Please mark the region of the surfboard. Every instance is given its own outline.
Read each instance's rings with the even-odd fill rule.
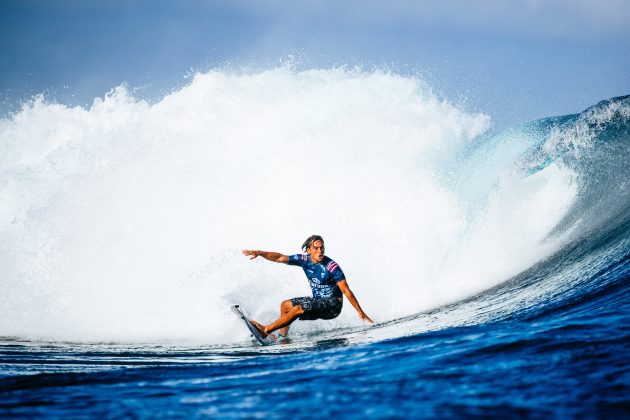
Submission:
[[[243,321],[252,335],[260,344],[264,346],[272,344],[275,340],[269,335],[264,337],[249,320],[249,318],[245,315],[243,311],[239,305],[232,305],[231,309],[234,314]]]

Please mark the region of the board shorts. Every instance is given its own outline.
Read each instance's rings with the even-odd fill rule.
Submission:
[[[293,305],[300,305],[304,311],[304,313],[300,315],[298,319],[302,320],[331,319],[336,318],[341,312],[343,304],[343,299],[334,297],[325,299],[316,299],[312,297],[298,297],[290,300]]]

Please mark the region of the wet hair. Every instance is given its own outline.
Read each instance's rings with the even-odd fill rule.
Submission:
[[[319,235],[311,235],[306,239],[302,245],[302,249],[305,251],[316,241],[322,241],[323,244],[324,242],[323,238]]]

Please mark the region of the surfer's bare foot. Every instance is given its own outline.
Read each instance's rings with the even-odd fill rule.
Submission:
[[[257,322],[253,320],[250,320],[250,321],[255,328],[264,336],[262,337],[266,337],[268,334],[269,333],[265,332],[265,327]]]

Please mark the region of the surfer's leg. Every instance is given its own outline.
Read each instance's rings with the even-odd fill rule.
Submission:
[[[289,326],[292,322],[296,320],[304,311],[300,305],[293,305],[289,310],[289,311],[283,314],[276,320],[270,324],[266,326],[264,326],[253,320],[250,320],[254,326],[266,336],[272,332],[278,329]]]
[[[286,313],[282,314],[280,318],[268,325],[265,332],[267,334],[283,327],[287,327],[301,315],[305,312],[300,305],[293,305]]]
[[[289,312],[293,306],[291,300],[286,300],[281,303],[280,312],[280,317],[281,317]],[[287,325],[287,326],[280,328],[279,331],[280,334],[286,337],[287,336],[289,331],[290,325]]]

